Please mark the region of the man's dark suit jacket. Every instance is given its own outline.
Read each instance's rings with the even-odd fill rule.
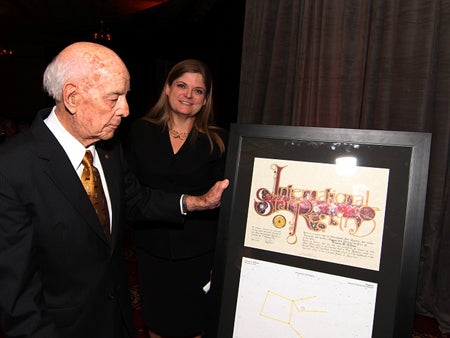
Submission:
[[[106,178],[112,206],[112,225],[111,246],[107,243],[100,224],[77,174],[61,146],[43,121],[52,109],[40,111],[30,129],[18,135],[0,148],[0,326],[8,336],[43,338],[106,338],[123,337],[123,322],[130,337],[135,336],[124,254],[124,220],[161,219],[182,223],[183,219],[179,207],[179,194],[169,195],[141,188],[135,177],[128,171],[119,141],[98,142],[96,146]]]

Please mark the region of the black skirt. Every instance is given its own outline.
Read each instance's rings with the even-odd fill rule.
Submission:
[[[179,260],[169,260],[152,256],[142,251],[138,251],[138,272],[142,306],[143,320],[148,328],[163,335],[178,337],[195,335],[206,331],[209,325],[210,309],[209,293],[205,293],[203,288],[210,280],[210,274],[213,261],[213,252],[208,253],[197,257]]]

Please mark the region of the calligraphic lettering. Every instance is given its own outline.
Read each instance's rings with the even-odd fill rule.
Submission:
[[[338,192],[331,188],[320,190],[302,189],[293,187],[292,185],[282,186],[280,184],[283,169],[288,166],[279,166],[273,163],[271,167],[274,171],[274,179],[272,191],[263,187],[257,189],[254,204],[254,208],[257,214],[263,216],[268,216],[281,211],[287,211],[294,215],[289,228],[288,243],[292,244],[296,242],[296,233],[299,216],[304,220],[308,229],[316,232],[321,231],[325,232],[328,226],[339,227],[342,231],[346,231],[350,234],[357,237],[365,237],[371,234],[375,230],[376,226],[375,217],[377,208],[370,206],[369,202],[370,192],[366,191],[365,195],[355,195],[343,192]],[[368,230],[361,234],[359,231],[363,223],[369,225]],[[280,227],[280,218],[273,222],[276,227]]]

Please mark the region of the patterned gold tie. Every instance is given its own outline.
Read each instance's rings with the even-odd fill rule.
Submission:
[[[103,189],[101,179],[97,168],[93,166],[93,155],[88,149],[82,161],[84,167],[81,179],[83,185],[88,195],[100,221],[103,227],[104,233],[109,243],[110,240],[110,225],[108,208],[105,195]]]

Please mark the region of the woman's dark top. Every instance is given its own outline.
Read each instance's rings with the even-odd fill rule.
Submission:
[[[129,130],[128,145],[128,153],[130,167],[137,175],[142,184],[168,192],[184,193],[194,195],[200,195],[205,193],[213,186],[215,182],[224,179],[225,155],[220,153],[218,146],[214,144],[214,150],[210,153],[210,144],[206,135],[199,133],[197,139],[192,143],[192,132],[188,137],[178,152],[174,155],[171,144],[168,129],[140,119],[133,122]],[[214,250],[216,238],[219,209],[205,211],[188,213],[183,225],[168,223],[156,223],[134,224],[135,233],[134,237],[137,248],[157,257],[172,259],[181,259],[198,256]],[[220,134],[226,146],[227,142],[227,133],[224,129]]]

